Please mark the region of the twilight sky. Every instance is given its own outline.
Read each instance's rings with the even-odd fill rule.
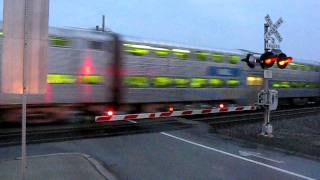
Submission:
[[[101,23],[101,15],[106,14],[107,27],[118,33],[131,37],[142,39],[176,43],[203,47],[225,49],[246,49],[259,52],[263,51],[263,27],[265,14],[269,14],[274,23],[279,17],[283,18],[284,22],[278,30],[284,39],[280,45],[282,50],[295,58],[301,58],[307,61],[320,61],[320,25],[319,21],[320,17],[320,0],[270,0],[266,1],[258,0],[148,0],[50,0],[50,13],[49,22],[50,26],[92,28]],[[3,0],[0,0],[0,10],[3,6]],[[2,13],[0,13],[0,19],[2,19]]]

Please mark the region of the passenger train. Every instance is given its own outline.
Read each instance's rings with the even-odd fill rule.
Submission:
[[[262,89],[263,79],[263,70],[259,67],[252,69],[240,60],[245,57],[247,52],[240,50],[231,51],[201,48],[163,43],[159,43],[120,38],[113,33],[88,30],[60,28],[49,28],[48,70],[46,91],[44,95],[28,95],[28,123],[49,122],[66,119],[71,113],[102,114],[109,108],[114,108],[115,104],[119,105],[115,113],[168,111],[168,108],[183,109],[213,107],[221,103],[231,105],[253,105],[256,100],[258,91]],[[294,58],[294,63],[290,63],[286,69],[280,69],[275,66],[271,68],[273,72],[273,78],[270,87],[279,90],[280,103],[289,103],[302,104],[319,101],[320,95],[320,66],[316,64],[297,63],[300,61]],[[17,95],[11,95],[0,93],[0,112],[2,121],[20,122],[21,97]],[[2,50],[2,37],[0,42]]]

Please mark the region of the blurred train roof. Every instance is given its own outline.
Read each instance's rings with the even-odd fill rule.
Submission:
[[[218,49],[214,48],[202,47],[173,42],[166,42],[133,37],[122,35],[120,34],[124,42],[131,43],[139,43],[143,44],[154,45],[158,47],[171,47],[185,49],[189,49],[202,51],[217,52],[229,54],[245,55],[248,53],[254,54],[256,56],[263,54],[260,52],[255,52],[250,50],[244,49]],[[65,37],[73,37],[89,39],[98,41],[99,40],[107,40],[112,36],[105,36],[115,32],[108,29],[104,32],[95,30],[94,28],[90,29],[74,27],[49,27],[49,35]],[[293,63],[300,63],[312,65],[320,65],[320,60],[310,60],[299,58],[293,57]],[[0,29],[2,32],[3,26],[3,21],[0,21]]]

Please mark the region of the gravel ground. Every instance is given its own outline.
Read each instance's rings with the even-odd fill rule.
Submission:
[[[273,128],[273,133],[274,137],[272,138],[265,137],[258,135],[261,130],[262,122],[238,125],[220,128],[212,128],[212,132],[216,133],[234,138],[243,139],[254,142],[287,150],[300,154],[320,158],[320,111],[319,114],[305,117],[300,117],[294,118],[275,121],[271,121]]]

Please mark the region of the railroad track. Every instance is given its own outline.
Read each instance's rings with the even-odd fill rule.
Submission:
[[[152,120],[148,119],[139,121],[139,123],[127,122],[116,122],[94,123],[49,125],[43,126],[31,126],[27,128],[27,143],[29,144],[71,140],[78,139],[98,137],[132,134],[140,133],[157,132],[169,130],[175,130],[192,127],[192,124],[184,123],[182,118],[178,121],[174,118],[161,118],[163,119]],[[259,111],[248,113],[249,112],[236,113],[230,113],[232,114],[223,113],[219,115],[207,115],[203,117],[184,117],[194,121],[202,121],[206,122],[212,126],[228,126],[232,124],[246,122],[263,120],[263,112]],[[316,113],[320,113],[320,107],[306,107],[304,108],[299,108],[274,111],[271,115],[271,120],[290,117],[294,116],[298,116]],[[21,144],[21,130],[18,126],[17,128],[11,128],[1,129],[0,134],[0,146],[8,146]]]
[[[166,118],[159,120],[147,120],[137,124],[130,122],[122,122],[120,123],[116,122],[96,123],[74,124],[68,124],[40,126],[32,126],[27,129],[27,143],[29,144],[50,142],[71,140],[97,137],[101,137],[132,134],[141,133],[164,131],[169,130],[174,130],[191,127],[191,125],[186,123],[179,122],[175,120]],[[19,145],[21,142],[21,128],[8,128],[6,129],[2,129],[0,133],[0,147],[6,146]]]

